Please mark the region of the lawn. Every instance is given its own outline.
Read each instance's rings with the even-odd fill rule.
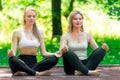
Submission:
[[[110,48],[102,62],[101,61],[100,65],[119,65],[120,63],[120,49],[119,42],[120,44],[120,39],[114,39],[114,41],[112,37],[112,39],[108,38],[104,38],[104,42],[105,42],[109,45],[109,49]],[[9,48],[10,50],[10,45],[12,44],[9,43],[0,43],[0,55],[1,59],[0,62],[0,66],[8,66],[8,59],[7,52]],[[56,52],[59,48],[59,41],[58,40],[54,40],[52,41],[46,41],[46,47],[47,51],[52,52]],[[99,46],[103,45],[102,44],[101,41],[102,43],[101,38],[103,40],[103,38],[102,38],[95,37],[96,40]],[[44,58],[43,57],[42,58],[38,49],[38,53],[37,57],[38,61],[40,61]],[[59,61],[57,65],[60,66],[62,66],[63,65],[62,60],[62,58],[59,58]],[[92,50],[90,50],[92,49],[88,47],[88,56],[90,54]]]

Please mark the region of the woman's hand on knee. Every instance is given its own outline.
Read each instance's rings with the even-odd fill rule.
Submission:
[[[68,49],[67,46],[65,46],[62,48],[56,53],[55,54],[56,57],[60,57],[65,53],[69,50]]]
[[[61,52],[59,51],[55,53],[55,56],[59,58],[60,57],[62,56]]]
[[[109,49],[108,45],[105,43],[104,44],[103,42],[102,47],[105,51],[108,51]]]
[[[8,50],[8,56],[10,57],[15,56],[15,52],[14,54],[13,50]]]
[[[59,51],[63,54],[66,53],[68,51],[68,47],[66,46],[65,46]]]

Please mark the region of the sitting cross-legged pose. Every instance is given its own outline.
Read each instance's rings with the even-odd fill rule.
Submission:
[[[28,8],[27,6],[24,12],[24,24],[22,28],[15,29],[13,32],[12,37],[12,41],[11,48],[12,49],[8,50],[9,62],[9,64],[11,71],[14,77],[15,76],[23,76],[28,75],[35,76],[48,75],[50,74],[49,69],[50,69],[56,65],[58,61],[58,59],[61,55],[60,56],[59,51],[55,53],[51,53],[47,52],[46,51],[44,43],[44,39],[43,32],[37,29],[36,22],[35,23],[36,19],[36,10],[32,7],[29,6]],[[39,47],[40,49],[40,51],[42,55],[43,56],[46,58],[43,61],[39,62],[37,62],[37,59],[36,54]],[[16,54],[17,50],[19,51],[19,55],[17,57]]]
[[[100,70],[96,70],[96,69],[99,64],[103,59],[106,54],[106,50],[107,52],[109,48],[107,44],[105,43],[103,43],[101,47],[99,47],[93,37],[88,33],[84,31],[83,24],[83,15],[78,11],[72,11],[69,16],[68,32],[62,35],[60,44],[60,48],[63,59],[64,68],[64,72],[69,75],[95,75],[93,76],[98,75],[100,75]],[[87,50],[89,44],[93,50],[93,51],[89,57],[87,55]]]

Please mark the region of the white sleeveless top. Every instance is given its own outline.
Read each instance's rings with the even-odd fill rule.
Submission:
[[[80,42],[76,41],[73,40],[72,37],[69,38],[68,43],[68,49],[74,52],[79,58],[81,60],[87,59],[87,49],[88,45],[87,36],[86,34],[83,39],[82,38]]]
[[[19,41],[18,48],[22,48],[26,47],[30,48],[28,47],[36,47],[36,48],[40,46],[40,43],[37,38],[36,38],[32,40],[28,39],[26,36],[24,31],[22,29],[20,33],[21,33],[21,40]]]

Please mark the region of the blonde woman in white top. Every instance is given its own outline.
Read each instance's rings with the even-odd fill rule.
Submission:
[[[83,15],[78,11],[72,11],[70,14],[69,19],[68,32],[62,35],[60,47],[62,55],[63,53],[63,58],[64,70],[66,74],[71,75],[71,74],[78,75],[99,75],[100,73],[100,71],[99,70],[95,70],[104,57],[106,53],[107,50],[108,52],[108,45],[105,43],[102,44],[102,47],[98,47],[97,43],[96,42],[92,36],[88,33],[84,31],[83,24]],[[89,44],[93,50],[92,54],[88,57],[87,54],[87,50]],[[65,47],[64,48],[64,49],[61,48]]]
[[[46,52],[46,51],[44,43],[44,37],[42,31],[38,30],[35,22],[36,20],[36,10],[32,7],[29,6],[28,8],[27,6],[24,12],[24,24],[22,28],[14,30],[13,32],[12,39],[11,49],[8,52],[9,59],[9,63],[11,71],[14,76],[21,76],[30,75],[34,76],[49,75],[49,69],[53,67],[57,64],[58,60],[58,57],[60,57],[60,55],[56,53],[55,54],[53,53]],[[41,54],[46,58],[43,61],[39,62],[37,62],[36,55],[37,55],[36,53],[38,49],[39,47],[40,49]],[[19,52],[19,56],[18,57],[14,56],[16,55],[17,48]]]

